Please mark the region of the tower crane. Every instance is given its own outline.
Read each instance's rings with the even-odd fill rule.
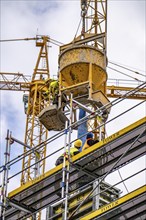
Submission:
[[[50,77],[49,72],[48,55],[47,48],[48,38],[43,36],[41,40],[36,42],[36,46],[37,46],[41,47],[38,59],[32,76],[32,80],[30,86],[30,90],[28,100],[28,106],[26,124],[25,139],[25,143],[30,146],[32,147],[36,146],[36,144],[40,143],[46,140],[47,138],[48,133],[47,131],[42,124],[40,124],[37,117],[39,112],[43,109],[46,104],[43,98],[42,97],[42,90],[45,88],[41,89],[44,85],[44,79],[48,78]],[[41,161],[43,162],[36,168],[31,169],[33,170],[29,169],[26,171],[22,172],[21,184],[23,184],[30,180],[34,178],[34,173],[35,171],[35,176],[37,176],[43,173],[44,173],[45,165],[45,161]],[[39,155],[33,154],[28,157],[29,158],[25,157],[23,161],[22,168],[24,170],[33,163],[37,161],[38,158],[44,158],[46,154],[46,145],[43,150],[39,152]],[[40,67],[40,63],[42,59],[43,65],[43,67]],[[24,146],[24,152],[26,152],[26,148]]]
[[[1,73],[2,78],[6,81],[0,85],[2,85],[1,90],[6,88],[10,90],[25,91],[29,91],[28,101],[26,124],[25,136],[24,141],[25,144],[32,147],[39,143],[40,143],[46,140],[48,132],[44,127],[38,120],[37,116],[41,110],[45,107],[46,103],[42,97],[42,93],[46,88],[44,81],[50,77],[49,71],[48,56],[47,45],[50,39],[46,36],[37,36],[36,38],[32,38],[16,39],[19,40],[36,40],[36,46],[41,48],[40,50],[34,71],[30,82],[23,74],[17,73],[7,73],[6,76],[13,77],[10,82],[6,80],[5,73]],[[36,154],[32,154],[27,157],[23,158],[22,169],[23,170],[21,180],[21,185],[25,184],[28,181],[43,173],[45,168],[45,160],[37,167],[30,169],[25,169],[29,166],[35,162],[39,158],[43,158],[46,153],[46,145],[44,149]],[[28,150],[24,147],[24,153]]]
[[[18,39],[16,40],[36,40],[36,46],[41,48],[40,50],[34,71],[30,82],[23,74],[19,73],[6,73],[7,76],[12,77],[10,82],[5,76],[5,73],[1,73],[1,75],[4,80],[4,82],[1,81],[1,89],[4,89],[20,91],[28,91],[29,95],[24,97],[24,101],[27,106],[25,107],[26,113],[26,125],[24,141],[25,144],[24,149],[24,153],[28,152],[27,151],[27,145],[31,148],[43,142],[47,139],[48,135],[48,130],[39,122],[38,117],[39,112],[48,104],[49,100],[45,101],[43,94],[49,86],[45,84],[45,80],[50,78],[48,58],[48,48],[47,50],[49,39],[47,36],[37,36],[36,38],[32,38]],[[44,173],[45,169],[45,160],[41,160],[41,162],[37,164],[37,160],[43,159],[46,155],[46,145],[42,149],[27,156],[23,158],[22,163],[21,185],[22,185],[40,175]],[[37,218],[40,219],[40,213]],[[35,162],[37,165],[33,165]]]

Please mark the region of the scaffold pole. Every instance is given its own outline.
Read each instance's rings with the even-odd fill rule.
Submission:
[[[13,142],[11,139],[11,131],[10,133],[8,129],[7,131],[6,142],[6,149],[4,154],[5,156],[4,155],[5,160],[3,168],[3,181],[2,186],[1,201],[1,207],[2,205],[1,212],[2,220],[5,220],[5,215],[7,203],[7,198],[6,200],[7,196],[8,180],[9,166],[8,164],[10,160],[10,153],[11,145]]]

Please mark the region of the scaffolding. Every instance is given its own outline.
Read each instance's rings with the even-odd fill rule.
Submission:
[[[86,187],[79,192],[79,191],[75,193],[71,196],[70,195],[68,202],[70,207],[70,204],[72,204],[71,200],[73,200],[73,197],[74,195],[75,199],[79,197],[80,195],[82,196],[85,191],[86,190],[87,190],[87,194],[84,195],[84,197],[85,199],[87,195],[92,191],[90,191],[91,189],[91,185],[94,183],[90,183],[90,190],[88,185],[86,189]],[[30,211],[27,206],[27,209],[25,210],[24,206],[23,208],[21,207],[22,205],[20,207],[18,205],[18,204],[13,203],[10,199],[12,207],[14,207],[18,209],[18,206],[19,207],[19,211],[20,210],[24,212],[24,209],[28,216],[29,216],[32,210]],[[144,140],[144,135],[142,140],[140,137],[141,136],[142,136],[141,132],[139,136],[136,140],[135,138],[135,143],[137,139],[139,141],[142,143]],[[37,184],[36,186],[39,190],[41,185],[45,186],[44,185],[44,182],[43,184],[42,181],[40,186]],[[52,203],[52,207],[54,207],[59,206],[57,205],[59,204],[55,204],[53,205]],[[7,214],[6,219],[9,219],[8,214],[9,210],[6,211],[8,211]],[[62,202],[64,201],[64,198],[63,198],[59,201]],[[113,186],[108,186],[108,188],[112,188],[113,190]],[[13,198],[14,196],[15,195],[11,195],[10,198]],[[17,195],[15,199],[11,199],[14,200],[12,201],[17,200]],[[61,171],[62,173],[61,169],[62,169],[60,166],[60,173]],[[106,194],[107,193],[107,189],[105,189]],[[60,214],[59,212],[57,216],[60,216]],[[64,211],[63,210],[63,215],[65,215]],[[29,192],[24,194],[27,194],[25,195],[29,194]],[[70,210],[68,207],[66,210]],[[49,183],[47,184],[48,186],[49,188]],[[90,211],[92,210],[90,209],[92,208],[88,209]],[[104,187],[103,181],[102,184]],[[110,194],[113,195],[113,192]],[[53,218],[55,219],[55,216],[53,215],[54,217]],[[141,172],[145,170],[145,169],[141,171]],[[62,176],[61,173],[60,174],[60,176]],[[88,199],[87,204],[89,201]],[[96,188],[95,186],[94,190]],[[55,194],[57,192],[56,190]],[[92,199],[90,198],[89,198],[90,200]],[[21,202],[18,203],[21,204]],[[58,207],[56,208],[60,209]],[[58,218],[58,217],[56,218],[57,220]],[[81,202],[82,204],[82,199]],[[133,142],[132,144],[134,144]],[[78,170],[77,172],[79,172]],[[107,174],[106,172],[105,174]],[[128,178],[130,178],[129,176]],[[90,206],[91,207],[91,203]],[[143,132],[143,129],[142,130]],[[128,134],[129,136],[129,133]],[[115,145],[115,142],[114,143]],[[131,145],[130,146],[131,148]],[[131,162],[131,159],[130,160]],[[55,182],[54,183],[55,185]],[[48,195],[49,197],[49,194]],[[93,196],[94,198],[94,195]],[[41,200],[41,197],[40,198]],[[64,217],[63,218],[64,220]],[[76,217],[75,218],[76,220]]]
[[[99,210],[102,205],[105,207],[113,202],[112,199],[120,199],[120,190],[104,182],[105,177],[110,173],[140,157],[145,154],[144,145],[145,147],[145,136],[146,132],[145,130],[146,120],[145,118],[122,130],[116,133],[111,136],[100,140],[100,142],[85,152],[82,152],[73,158],[70,158],[70,147],[73,142],[71,137],[73,128],[97,116],[103,108],[111,107],[107,105],[96,111],[92,112],[79,121],[72,123],[73,111],[70,110],[69,123],[66,121],[65,129],[59,132],[44,143],[37,146],[32,149],[27,145],[27,152],[12,160],[10,160],[10,146],[14,141],[24,146],[25,144],[18,140],[8,133],[6,140],[6,152],[5,165],[0,169],[5,173],[2,186],[4,193],[2,199],[2,211],[3,219],[10,219],[16,215],[20,219],[31,216],[34,218],[35,214],[43,208],[48,206],[46,219],[76,219],[95,210]],[[7,183],[16,175],[20,174],[23,170],[8,178],[8,171],[11,166],[17,162],[23,159],[23,157],[28,156],[31,152],[36,153],[43,145],[51,142],[64,135],[64,147],[60,150],[64,150],[64,154],[68,148],[69,157],[68,161],[64,160],[63,164],[56,167],[47,174],[42,175],[22,187],[22,186],[15,191],[8,194],[7,196]],[[24,205],[26,202],[21,202],[20,198],[24,198],[21,201],[25,201],[25,196],[30,200],[28,195],[32,196],[29,190],[31,186],[34,188],[34,192],[40,189],[40,194],[38,193],[38,202],[42,200],[41,197],[43,190],[41,193],[41,187],[47,187],[49,191],[46,194],[51,202],[46,201],[42,207],[39,205],[37,209],[30,206]],[[112,106],[116,105],[127,97],[145,86],[145,83],[144,83],[128,93],[120,99],[117,99],[112,102]],[[87,176],[87,184],[80,188],[77,183],[80,178],[80,180],[85,176]],[[73,103],[74,101],[81,109],[82,105],[71,97],[70,104],[72,110],[74,106]],[[56,189],[52,198],[52,193],[49,189],[53,183]],[[95,130],[102,128],[102,126],[106,126],[111,120],[110,120],[100,125]],[[75,206],[72,207],[72,203],[81,197],[80,203],[76,202]],[[58,202],[54,202],[58,199],[57,193],[61,191],[61,197]],[[91,168],[92,166],[96,167],[95,171],[91,173]],[[33,164],[34,168],[41,161],[37,161]],[[111,157],[111,153],[116,155],[116,159]],[[84,207],[87,207],[88,212],[84,213]],[[84,105],[84,111],[86,108],[89,113],[89,109]],[[73,189],[69,193],[69,187]],[[123,112],[119,117],[128,111]],[[118,213],[120,213],[120,208],[118,208]],[[143,100],[139,105],[145,102]],[[56,175],[51,177],[51,174]],[[45,159],[50,156],[49,154]],[[132,107],[129,111],[135,107]],[[112,120],[116,120],[116,118],[112,119]],[[28,193],[26,190],[28,187]],[[106,197],[104,194],[105,191]],[[137,152],[135,156],[135,152]]]

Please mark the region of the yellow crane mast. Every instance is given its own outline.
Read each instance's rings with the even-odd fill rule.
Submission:
[[[47,47],[48,41],[48,37],[44,36],[42,38],[36,41],[36,46],[40,47],[40,51],[36,65],[32,76],[32,80],[30,84],[30,88],[28,100],[28,104],[27,115],[26,124],[25,139],[24,143],[31,147],[33,147],[41,143],[47,139],[48,132],[44,126],[40,123],[38,119],[38,115],[42,109],[46,106],[46,102],[43,97],[43,91],[45,91],[45,79],[47,79],[50,77],[49,73],[48,54]],[[36,153],[32,154],[27,157],[24,157],[22,165],[22,171],[23,169],[21,180],[21,184],[23,184],[37,176],[44,173],[45,167],[45,160],[41,160],[43,161],[39,164],[36,164],[36,165],[35,169],[34,167],[28,168],[29,167],[33,164],[37,162],[37,160],[44,158],[46,154],[46,146],[44,146],[44,148]],[[24,153],[28,150],[24,147]]]

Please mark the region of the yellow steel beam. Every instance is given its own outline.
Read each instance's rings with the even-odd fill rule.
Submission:
[[[106,87],[107,91],[107,97],[113,98],[117,98],[120,97],[125,94],[129,91],[133,90],[135,88],[133,87],[129,87],[117,86],[111,85],[113,86],[108,86]],[[144,89],[141,89],[135,93],[128,96],[126,97],[129,99],[134,99],[145,100],[146,98],[146,88],[142,88]]]
[[[30,81],[31,77],[29,76],[25,76],[24,74],[20,73],[12,73],[4,72],[0,72],[0,79],[1,77],[0,84],[0,90],[5,90],[22,91],[29,91],[30,87]]]
[[[116,207],[121,205],[126,202],[127,202],[132,199],[146,192],[146,185],[144,186],[143,186],[136,190],[124,196],[117,200],[116,200],[113,202],[107,205],[106,205],[99,209],[95,211],[94,211],[88,215],[83,217],[84,218],[80,218],[80,220],[89,220],[93,219],[98,216],[99,216],[104,213],[110,210],[111,210]]]
[[[58,171],[61,170],[62,166],[62,164],[60,164],[60,165],[52,169],[45,173],[30,181],[25,183],[25,184],[12,191],[8,194],[9,199],[10,198],[16,195],[26,189],[32,186],[33,185],[37,184],[39,182],[47,177],[51,176],[52,175]]]

